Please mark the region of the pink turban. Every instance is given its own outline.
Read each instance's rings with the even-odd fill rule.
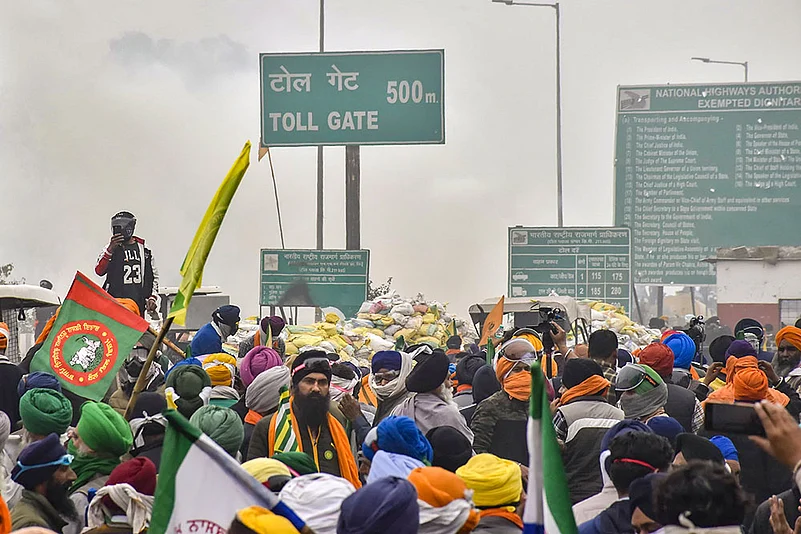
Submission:
[[[240,376],[245,386],[249,386],[259,374],[271,368],[282,365],[283,361],[280,355],[274,349],[264,346],[257,346],[250,350],[240,364]]]

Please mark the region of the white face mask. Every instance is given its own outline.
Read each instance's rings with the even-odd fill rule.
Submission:
[[[330,391],[330,396],[332,401],[337,402],[343,398],[347,394],[352,395],[354,389],[358,382],[357,377],[350,380],[344,379],[335,375],[332,375],[329,391]]]

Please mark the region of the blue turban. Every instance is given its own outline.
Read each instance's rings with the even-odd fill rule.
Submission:
[[[401,356],[399,352],[395,351],[379,351],[374,354],[371,363],[373,373],[375,373],[382,369],[398,371],[401,369]]]
[[[674,367],[678,368],[689,369],[692,361],[696,353],[696,346],[694,341],[684,332],[677,332],[667,337],[663,340],[663,344],[667,345],[671,349],[674,354]]]
[[[202,363],[199,359],[194,357],[186,358],[178,362],[169,369],[167,371],[165,374],[165,380],[172,371],[179,367],[183,365],[196,365],[202,367]]]
[[[625,419],[616,424],[608,430],[602,439],[600,451],[608,450],[610,442],[616,437],[631,432],[640,432],[653,433],[653,430],[641,422],[635,420]]]
[[[731,440],[725,436],[717,435],[710,438],[709,439],[721,452],[726,460],[739,462],[739,457],[737,449]]]
[[[61,394],[62,390],[61,385],[55,376],[49,373],[36,371],[22,377],[19,382],[17,391],[20,398],[29,390],[38,388],[43,389],[49,389],[57,391]]]
[[[337,534],[365,534],[379,532],[391,532],[395,534],[416,534],[419,528],[419,508],[416,489],[409,481],[395,477],[386,477],[366,485],[345,499],[342,503],[336,530]]]
[[[371,460],[377,450],[404,455],[430,465],[433,459],[433,450],[429,442],[416,425],[412,419],[404,416],[389,416],[380,422],[375,431],[376,440],[373,440],[371,431],[362,447],[363,452],[367,458]]]
[[[660,416],[652,418],[645,424],[650,428],[658,435],[668,439],[675,448],[676,437],[686,431],[675,418]]]

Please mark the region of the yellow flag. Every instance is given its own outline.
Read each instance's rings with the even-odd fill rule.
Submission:
[[[244,147],[215,194],[201,222],[179,272],[183,277],[177,294],[168,316],[173,318],[178,325],[185,325],[187,309],[193,294],[200,282],[205,264],[220,227],[233,197],[250,163],[250,156],[251,144],[249,140]]]

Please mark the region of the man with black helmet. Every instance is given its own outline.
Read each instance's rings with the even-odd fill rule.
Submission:
[[[108,245],[101,254],[94,269],[98,276],[107,276],[103,288],[116,298],[128,298],[137,303],[141,315],[144,316],[145,311],[155,312],[158,292],[158,272],[154,265],[152,251],[145,246],[145,240],[134,235],[136,219],[132,213],[123,210],[111,218],[112,234]]]

